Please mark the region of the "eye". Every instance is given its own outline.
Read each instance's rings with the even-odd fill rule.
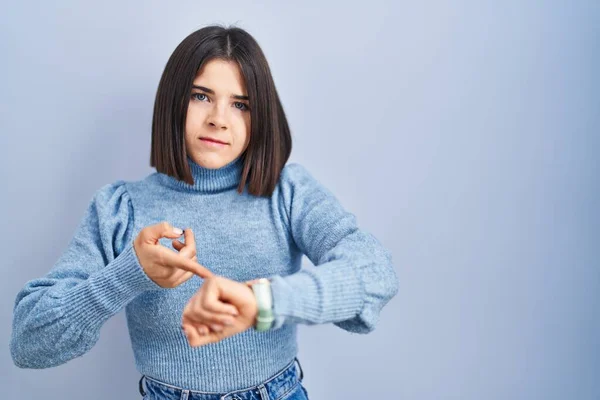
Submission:
[[[208,98],[207,97],[205,94],[201,93],[193,93],[192,96],[193,99],[200,101],[204,101]]]
[[[234,105],[237,109],[239,109],[243,111],[245,111],[249,109],[248,105],[242,102],[235,102]]]

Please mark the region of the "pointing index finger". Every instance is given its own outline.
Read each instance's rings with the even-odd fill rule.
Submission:
[[[166,257],[168,258],[168,262],[172,265],[176,267],[192,273],[202,278],[212,277],[213,273],[208,269],[197,262],[191,260],[184,257],[179,254],[170,251]]]

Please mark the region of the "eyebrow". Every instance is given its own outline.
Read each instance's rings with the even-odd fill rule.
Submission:
[[[210,94],[215,94],[214,90],[201,86],[197,85],[193,85],[192,88],[201,90]],[[248,96],[238,95],[233,95],[230,97],[236,99],[241,100],[249,100]]]

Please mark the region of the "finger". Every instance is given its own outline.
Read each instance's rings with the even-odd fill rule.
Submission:
[[[185,244],[178,240],[179,239],[174,239],[172,242],[172,244],[175,250],[180,251],[185,247]]]
[[[223,332],[225,326],[217,323],[211,323],[207,326],[209,326],[211,331],[216,333],[220,333]]]
[[[208,334],[209,332],[210,334],[210,329],[208,326],[204,325],[199,325],[197,328],[199,334],[203,336]]]
[[[187,247],[181,242],[177,239],[176,239],[172,241],[173,246],[175,250],[179,251],[180,254],[187,257],[189,254]],[[191,259],[192,261],[197,262],[197,258],[195,254]]]
[[[198,347],[212,342],[216,342],[220,340],[218,332],[211,332],[208,326],[201,324],[193,324],[188,322],[182,324],[182,328],[190,346],[194,347]]]
[[[184,241],[185,239],[184,247],[179,252],[187,258],[191,258],[195,256],[196,256],[196,246],[194,237],[193,232],[190,228],[184,230]]]
[[[205,335],[199,333],[197,329],[195,327],[188,324],[186,324],[182,326],[182,327],[189,344],[192,346],[196,346],[200,341],[201,337]]]
[[[196,304],[205,311],[211,314],[227,314],[237,316],[239,312],[235,306],[223,302],[219,299],[222,294],[221,285],[223,284],[223,280],[217,277],[215,278],[205,280],[201,288],[201,301]]]
[[[210,323],[225,323],[230,324],[234,321],[224,320],[218,316],[205,310],[202,304],[201,292],[199,292],[190,299],[184,308],[182,316],[182,324],[207,325]],[[233,318],[230,315],[229,318]]]
[[[182,270],[176,270],[176,272],[172,275],[170,279],[174,282],[172,287],[176,287],[185,282],[194,276],[194,274],[190,272]]]
[[[181,255],[174,252],[164,247],[163,258],[167,265],[173,267],[182,269],[186,271],[191,272],[200,277],[205,278],[212,277],[213,273],[205,267],[195,261],[186,258]]]
[[[194,316],[191,316],[187,319],[197,324],[200,323],[209,326],[215,325],[220,327],[220,330],[212,329],[216,331],[221,331],[226,326],[234,326],[234,317],[230,315],[225,314],[221,314],[209,313],[204,311],[200,313],[194,311]]]
[[[178,228],[174,228],[170,223],[164,221],[160,223],[143,228],[140,234],[145,242],[157,244],[158,240],[164,237],[173,239],[179,237],[183,234],[182,230]]]
[[[242,283],[224,278],[220,278],[219,282],[221,289],[218,297],[219,301],[225,304],[239,304],[240,298],[240,291],[252,291],[251,287]]]
[[[184,259],[178,263],[174,264],[179,268],[185,270],[194,274],[204,279],[214,276],[214,274],[208,269],[200,264],[196,261]]]
[[[193,323],[195,324],[189,323],[188,324],[191,329],[194,329],[198,332],[195,332],[201,336],[203,336],[209,333],[210,333],[210,329],[208,325]],[[188,328],[183,328],[186,329]]]
[[[191,228],[188,228],[184,230],[184,235],[185,247],[189,247],[191,249],[196,250],[196,245],[195,238],[193,232]]]
[[[234,323],[234,315],[223,313],[216,313],[209,311],[203,306],[203,302],[199,299],[195,298],[187,304],[184,313],[184,320],[191,323],[208,325],[209,324],[215,324],[227,326],[232,326]]]
[[[210,343],[214,343],[220,341],[223,336],[221,332],[210,331],[206,334],[202,335],[198,333],[197,329],[191,329],[195,331],[196,335],[195,334],[194,340],[189,342],[191,347],[199,347]]]
[[[237,308],[233,305],[216,300],[211,300],[213,301],[208,301],[204,304],[204,308],[208,311],[214,314],[221,315],[226,314],[224,315],[238,316],[239,314]]]

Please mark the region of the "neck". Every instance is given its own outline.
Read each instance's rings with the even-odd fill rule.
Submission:
[[[164,175],[165,183],[183,190],[187,191],[205,193],[215,193],[235,188],[239,185],[243,163],[241,155],[229,163],[219,168],[212,169],[201,166],[188,156],[187,160],[194,182],[192,185],[174,178],[170,176]]]

